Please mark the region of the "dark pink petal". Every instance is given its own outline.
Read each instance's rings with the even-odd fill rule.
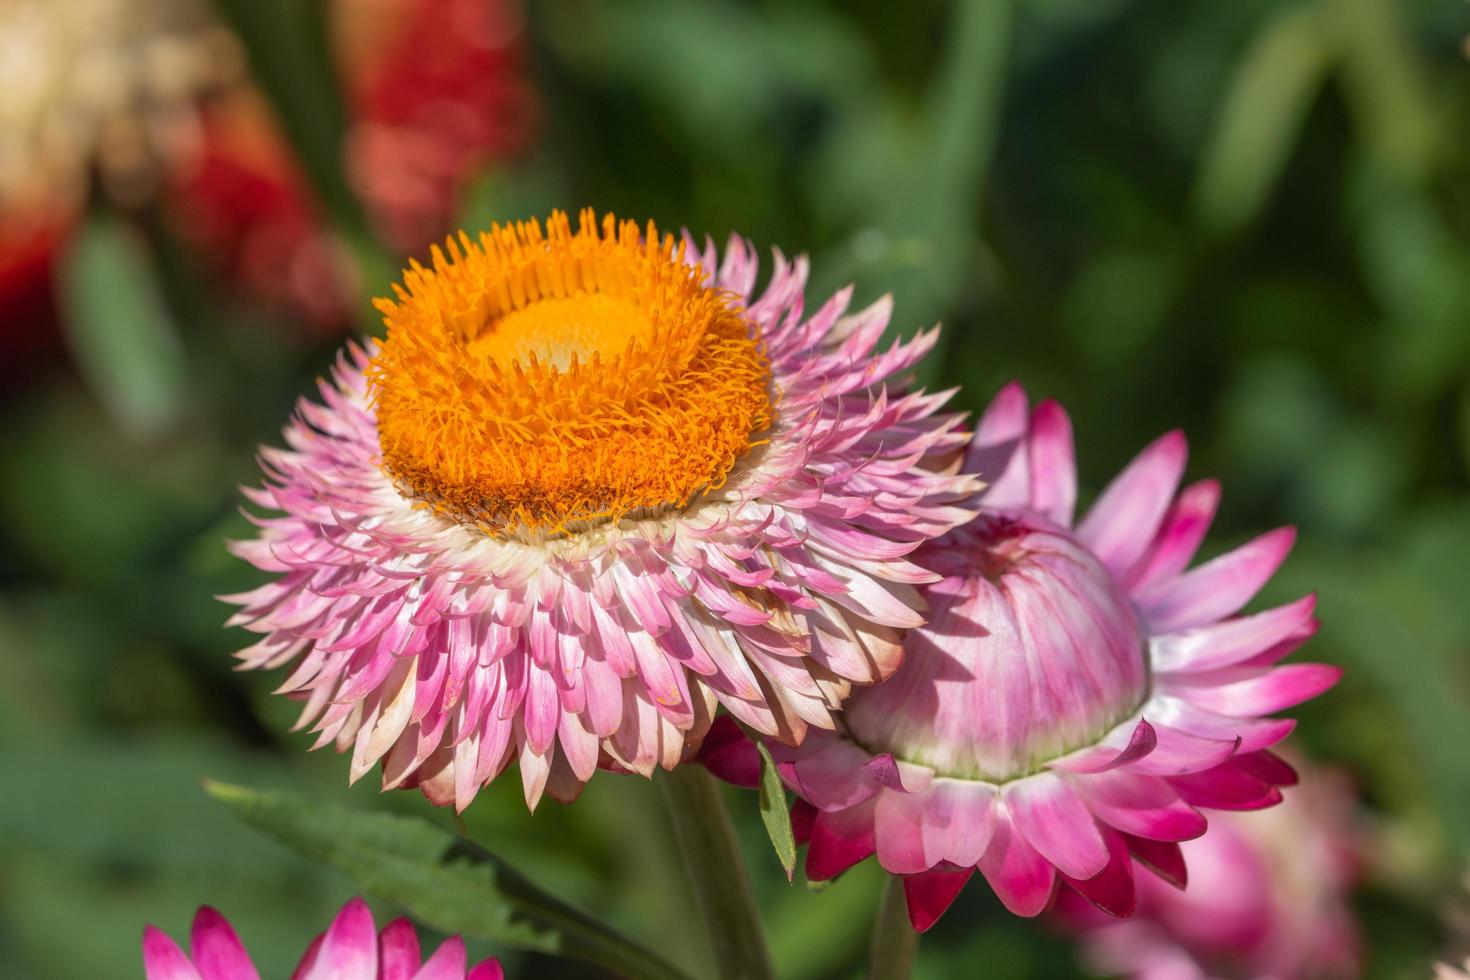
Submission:
[[[420,946],[415,928],[407,918],[398,918],[389,923],[379,936],[380,970],[379,980],[411,980],[419,968],[421,960]]]
[[[931,871],[903,877],[903,885],[910,922],[916,932],[923,933],[933,926],[953,902],[974,873],[974,867],[955,871]]]
[[[1317,696],[1335,685],[1342,675],[1342,668],[1324,664],[1291,664],[1231,682],[1217,684],[1195,683],[1195,678],[1172,680],[1163,689],[1204,709],[1228,716],[1247,718],[1270,714],[1294,706]],[[1229,675],[1226,671],[1214,676]]]
[[[1125,589],[1135,592],[1181,573],[1193,558],[1213,521],[1220,498],[1220,486],[1217,480],[1206,479],[1186,487],[1170,508],[1155,539],[1146,553],[1120,580]]]
[[[1105,833],[1110,860],[1103,871],[1089,879],[1081,880],[1063,876],[1064,882],[1105,912],[1116,917],[1126,917],[1134,912],[1136,901],[1131,857],[1124,836],[1109,829]]]
[[[1030,443],[1031,507],[1063,527],[1071,527],[1076,498],[1077,485],[1072,426],[1067,413],[1057,401],[1049,399],[1040,403],[1032,413]]]
[[[1280,787],[1296,786],[1299,782],[1300,778],[1295,768],[1284,759],[1268,751],[1260,751],[1236,756],[1232,761],[1238,767],[1266,783]]]
[[[465,946],[461,936],[455,935],[445,940],[414,977],[413,980],[464,980],[467,961]]]
[[[790,816],[795,842],[799,845],[804,844],[810,840],[817,814],[821,812],[804,799],[797,797],[793,801],[790,811]]]
[[[173,940],[161,931],[150,925],[145,928],[142,941],[142,950],[146,980],[202,980],[201,976]]]
[[[1056,878],[1054,866],[1029,845],[1007,818],[997,821],[993,837],[979,865],[980,870],[1004,905],[1013,913],[1025,917],[1033,917],[1045,910],[1052,898]]]
[[[1281,528],[1265,534],[1176,578],[1165,581],[1135,594],[1136,602],[1152,632],[1158,634],[1209,624],[1235,613],[1251,599],[1272,576],[1290,551],[1295,539],[1294,528]]]
[[[1170,778],[1170,783],[1185,801],[1200,807],[1228,810],[1255,810],[1275,805],[1283,799],[1280,790],[1237,765],[1232,760],[1206,772]]]
[[[192,959],[204,980],[259,980],[259,975],[237,935],[226,919],[216,909],[203,905],[197,912],[192,925],[190,941]]]
[[[1317,624],[1313,617],[1316,601],[1315,595],[1309,595],[1295,602],[1250,616],[1225,620],[1175,633],[1154,636],[1150,641],[1150,661],[1155,672],[1208,671],[1238,664],[1291,639],[1302,641],[1315,632]]]
[[[1176,430],[1166,434],[1147,447],[1106,488],[1077,528],[1078,536],[1115,575],[1123,575],[1143,556],[1153,541],[1182,475],[1187,458],[1187,444],[1183,434]]]
[[[312,964],[302,976],[300,980],[377,980],[377,936],[370,909],[361,898],[354,898],[340,912],[323,937]]]
[[[503,968],[497,959],[492,958],[483,961],[473,967],[466,976],[465,980],[504,980]]]
[[[1082,879],[1089,878],[1101,871],[1108,861],[1108,853],[1093,816],[1086,806],[1057,776],[1037,775],[1018,780],[1006,786],[1004,793],[1005,805],[1016,828],[1037,851],[1067,876]]]
[[[1181,890],[1186,888],[1188,881],[1187,869],[1179,843],[1161,842],[1133,837],[1125,834],[1124,838],[1133,857],[1152,871],[1163,880]]]
[[[818,812],[812,824],[805,864],[806,876],[815,882],[833,878],[874,853],[874,814],[875,802],[871,800],[850,809],[828,813]]]

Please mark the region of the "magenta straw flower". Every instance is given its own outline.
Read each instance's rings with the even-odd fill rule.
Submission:
[[[1059,404],[1047,400],[1031,411],[1024,390],[1013,384],[1000,392],[980,422],[965,467],[989,479],[979,517],[915,555],[942,579],[926,588],[931,622],[907,635],[905,662],[890,680],[853,694],[837,732],[814,734],[797,749],[772,748],[786,783],[812,807],[806,873],[828,879],[869,855],[903,880],[912,924],[921,931],[934,924],[977,868],[1011,912],[1034,917],[1049,905],[1059,881],[1113,914],[1127,915],[1134,905],[1133,859],[1182,887],[1186,873],[1179,843],[1206,832],[1204,809],[1254,809],[1274,805],[1295,778],[1291,768],[1267,750],[1291,732],[1293,721],[1264,717],[1314,696],[1336,682],[1338,669],[1319,665],[1275,666],[1316,630],[1312,596],[1252,616],[1235,615],[1275,571],[1293,543],[1292,530],[1280,529],[1187,571],[1212,519],[1220,490],[1213,480],[1193,484],[1174,496],[1185,465],[1186,441],[1175,431],[1154,442],[1106,488],[1085,518],[1074,524],[1075,468],[1070,421]],[[749,760],[722,738],[707,750],[708,764],[736,778],[749,777]]]
[[[349,351],[284,433],[289,450],[263,449],[267,483],[248,498],[271,514],[234,551],[276,579],[231,601],[242,607],[231,621],[264,636],[239,655],[243,669],[293,666],[279,691],[306,701],[300,723],[351,755],[353,779],[382,762],[383,787],[419,786],[432,801],[466,807],[480,787],[518,760],[526,800],[574,798],[599,764],[644,773],[675,766],[699,742],[718,703],[754,730],[797,744],[810,726],[828,728],[851,687],[889,676],[901,657],[900,630],[922,624],[924,604],[915,587],[936,577],[905,556],[967,518],[977,480],[957,473],[965,440],[958,417],[939,413],[947,397],[889,387],[933,347],[933,331],[880,351],[889,302],[848,315],[849,289],[810,311],[803,302],[808,263],[777,258],[769,284],[756,294],[757,262],[747,242],[733,237],[725,254],[584,211],[576,232],[564,214],[451,241],[427,269],[414,263],[385,311],[387,340]]]
[[[396,919],[378,933],[369,907],[360,897],[345,905],[325,933],[313,940],[294,972],[291,980],[503,980],[504,973],[497,959],[487,959],[468,969],[464,942],[458,935],[445,940],[427,961],[422,960],[417,933],[408,919]],[[142,945],[146,980],[261,980],[251,958],[227,920],[216,910],[205,905],[197,911],[190,934],[190,955],[186,955],[170,937],[151,925],[145,928]]]
[[[1338,773],[1310,773],[1280,806],[1259,812],[1220,813],[1212,818],[1208,834],[1180,846],[1190,870],[1190,887],[1183,891],[1147,875],[1137,881],[1137,911],[1127,920],[1114,919],[1065,894],[1058,910],[1073,929],[1080,930],[1083,960],[1100,976],[1126,975],[1134,980],[1256,980],[1341,980],[1359,975],[1360,939],[1348,896],[1359,865],[1352,792]]]

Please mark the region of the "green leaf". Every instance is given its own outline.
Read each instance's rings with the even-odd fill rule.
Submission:
[[[320,199],[339,223],[357,231],[366,227],[361,208],[346,179],[342,163],[348,120],[330,50],[326,6],[322,0],[216,0],[215,7],[245,45],[253,75],[270,99],[288,139]]]
[[[796,861],[796,845],[789,813],[789,806],[781,779],[774,762],[767,748],[757,740],[756,744],[761,758],[761,775],[759,789],[759,807],[762,820],[774,849],[785,871],[788,881],[792,880]]]
[[[146,246],[115,218],[95,217],[85,224],[64,257],[61,273],[63,320],[79,368],[100,402],[124,432],[139,439],[154,436],[172,427],[184,415],[186,371],[182,349],[157,287]]]
[[[663,980],[684,980],[684,974],[660,956],[588,914],[541,890],[495,855],[464,838],[454,836],[421,819],[354,810],[315,802],[301,795],[208,782],[205,788],[247,823],[273,837],[291,849],[350,875],[369,895],[402,905],[416,918],[440,931],[484,937],[517,948],[589,961],[621,974]]]
[[[1331,63],[1331,43],[1323,23],[1323,15],[1317,7],[1304,5],[1288,9],[1266,22],[1235,74],[1206,151],[1194,192],[1195,208],[1203,225],[1215,233],[1233,233],[1248,224],[1265,206],[1290,157],[1311,106],[1325,82]]]

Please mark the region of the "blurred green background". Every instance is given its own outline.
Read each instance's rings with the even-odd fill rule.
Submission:
[[[1302,540],[1263,602],[1319,590],[1324,626],[1308,653],[1349,668],[1338,689],[1300,710],[1299,746],[1352,772],[1371,815],[1375,848],[1359,900],[1372,977],[1419,977],[1457,941],[1445,923],[1470,846],[1470,129],[1470,7],[1458,0],[866,0],[536,1],[518,23],[536,124],[520,150],[463,173],[453,208],[466,228],[583,205],[813,256],[813,298],[855,281],[860,302],[892,290],[902,333],[942,320],[945,346],[925,370],[973,411],[1011,377],[1065,402],[1075,420],[1084,488],[1094,491],[1159,431],[1183,426],[1193,445],[1190,476],[1221,475],[1226,492],[1212,550],[1279,523],[1297,524]],[[258,955],[263,975],[281,975],[354,886],[248,831],[200,790],[201,777],[295,789],[454,823],[412,793],[380,797],[370,779],[348,791],[345,761],[288,732],[295,706],[268,693],[280,678],[232,673],[230,653],[247,642],[213,597],[260,581],[222,542],[248,533],[235,487],[257,481],[254,458],[328,363],[343,336],[235,289],[155,208],[93,194],[47,266],[46,296],[2,308],[8,348],[0,420],[0,975],[19,978],[138,977],[137,936],[146,921],[181,937],[197,903],[223,908]],[[698,970],[701,951],[656,793],[639,779],[599,775],[578,804],[525,813],[516,779],[499,780],[464,816],[467,832],[558,893],[594,908]],[[333,233],[360,270],[348,321],[385,287],[402,256],[373,231],[338,163],[347,131],[320,35],[280,25],[321,14],[312,3],[228,1],[219,14],[239,32]],[[879,877],[870,861],[822,893],[787,885],[762,836],[753,797],[731,794],[783,977],[814,980],[858,975]],[[1070,951],[1042,926],[1013,919],[977,884],[925,940],[920,976],[1055,977],[1073,975]],[[494,949],[513,975],[543,975],[552,964]]]

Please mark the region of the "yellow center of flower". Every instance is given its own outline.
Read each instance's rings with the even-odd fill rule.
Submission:
[[[433,252],[432,269],[411,263],[395,301],[377,300],[389,330],[369,369],[384,467],[402,490],[447,515],[490,531],[562,532],[584,522],[618,519],[633,512],[684,506],[703,491],[721,486],[736,462],[771,421],[770,371],[756,330],[729,293],[707,285],[703,272],[687,264],[673,238],[606,214],[601,222],[587,209],[574,233],[566,214],[554,211],[545,228],[535,221],[493,227],[475,243],[463,234]]]

